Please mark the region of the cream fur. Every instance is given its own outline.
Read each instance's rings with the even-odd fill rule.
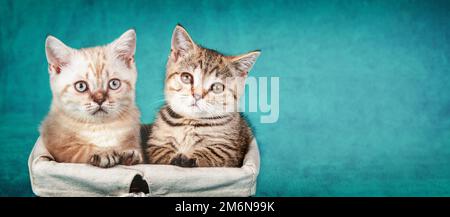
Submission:
[[[116,40],[108,45],[77,50],[69,47],[53,36],[49,36],[46,41],[46,53],[49,65],[50,83],[53,97],[51,109],[40,130],[46,147],[58,162],[90,163],[96,166],[109,167],[118,164],[133,164],[142,162],[139,131],[140,123],[140,114],[135,104],[135,86],[137,75],[134,59],[136,36],[134,30],[129,30]],[[89,87],[85,92],[76,91],[74,84],[81,81]],[[113,79],[117,79],[121,82],[118,89],[110,89],[109,82]]]

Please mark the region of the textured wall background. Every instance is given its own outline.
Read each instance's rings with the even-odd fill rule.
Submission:
[[[161,104],[165,61],[169,51],[171,33],[176,23],[180,22],[189,30],[195,41],[231,55],[262,48],[262,55],[252,71],[253,76],[280,76],[280,118],[276,124],[259,124],[259,113],[248,114],[256,129],[261,151],[262,163],[257,192],[258,196],[398,196],[450,195],[450,1],[444,1],[261,1],[55,1],[0,0],[0,196],[32,196],[26,163],[28,155],[38,135],[38,125],[46,114],[51,99],[44,48],[46,34],[51,33],[75,48],[108,43],[130,27],[136,27],[138,36],[137,62],[139,71],[137,100],[145,122],[151,122],[157,109]]]

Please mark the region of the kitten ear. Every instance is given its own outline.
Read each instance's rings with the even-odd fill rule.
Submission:
[[[232,57],[231,61],[233,61],[231,63],[239,73],[239,76],[243,76],[241,77],[247,76],[248,73],[251,69],[259,56],[261,52],[258,49],[257,51],[253,51],[249,53],[233,57]]]
[[[181,57],[185,56],[192,51],[194,51],[196,46],[192,39],[189,35],[187,31],[179,24],[178,23],[173,32],[171,43],[171,57],[174,61],[175,62]]]
[[[131,68],[131,64],[134,63],[134,58],[136,47],[136,33],[134,29],[129,29],[131,30],[128,30],[124,33],[117,39],[109,45],[111,47],[112,51],[116,57],[122,60],[124,60],[128,67]]]
[[[49,71],[51,72],[55,72],[59,74],[62,66],[66,65],[69,61],[70,56],[73,51],[73,49],[69,47],[62,42],[58,39],[50,35],[46,37],[45,47],[47,60],[49,64]]]

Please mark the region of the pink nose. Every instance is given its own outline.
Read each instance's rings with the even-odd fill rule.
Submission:
[[[98,92],[97,92],[92,95],[93,101],[97,103],[98,105],[102,105],[102,103],[106,100],[105,93],[104,93],[100,91]]]

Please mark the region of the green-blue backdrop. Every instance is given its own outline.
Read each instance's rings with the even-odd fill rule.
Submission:
[[[38,135],[38,125],[46,114],[51,100],[44,46],[46,34],[53,34],[75,48],[108,43],[130,27],[136,28],[138,37],[137,62],[139,73],[137,88],[137,100],[144,122],[151,122],[157,109],[161,104],[165,61],[169,52],[171,32],[177,23],[183,24],[198,43],[229,54],[236,54],[261,48],[262,54],[251,73],[253,76],[280,77],[280,114],[278,122],[271,124],[259,124],[260,113],[247,113],[255,128],[260,146],[262,162],[257,191],[259,196],[450,196],[450,1],[366,1],[362,0],[348,1],[184,1],[89,0],[83,1],[48,1],[0,0],[0,196],[32,196],[27,167],[27,157]]]

